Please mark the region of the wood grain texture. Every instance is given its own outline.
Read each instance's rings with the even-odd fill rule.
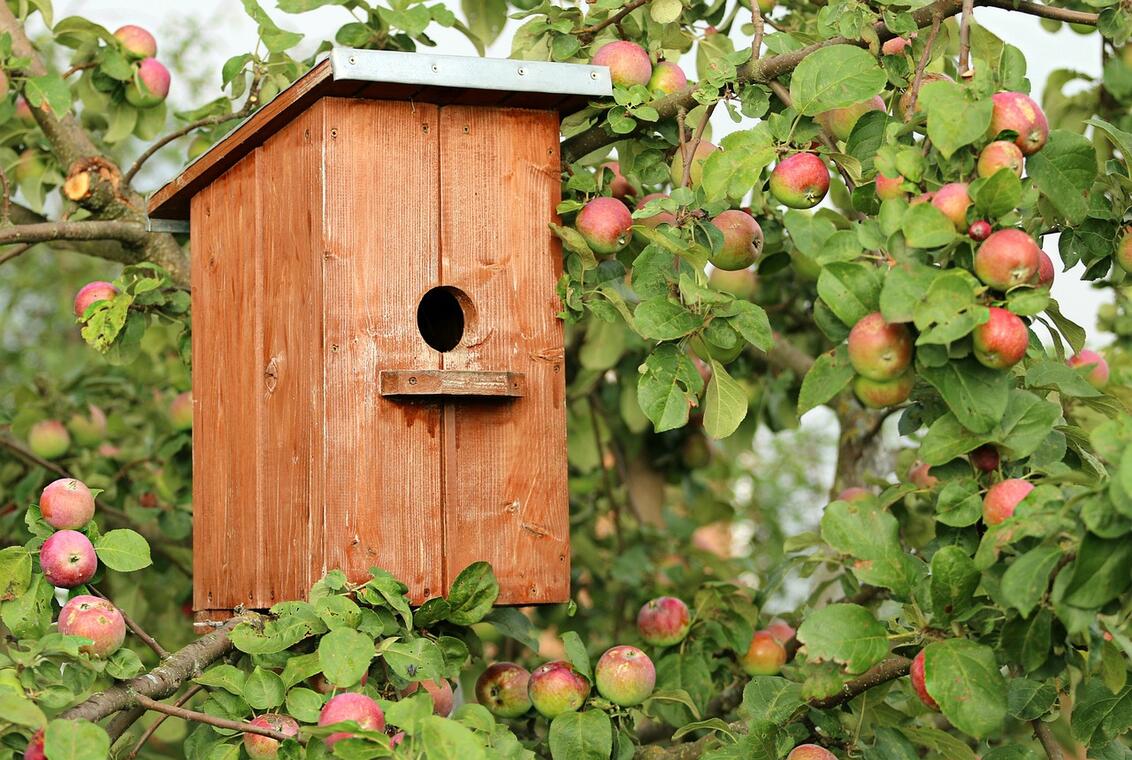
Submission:
[[[255,601],[256,556],[259,551],[256,519],[261,475],[257,469],[259,400],[262,384],[258,360],[262,334],[262,281],[259,268],[263,248],[256,217],[258,153],[251,153],[193,199],[192,228],[192,293],[194,432],[193,528],[194,610],[202,610],[249,605]]]
[[[445,404],[445,562],[449,581],[472,561],[487,560],[493,565],[501,587],[500,604],[563,602],[569,598],[569,555],[563,333],[555,287],[561,271],[561,254],[547,226],[560,198],[558,118],[555,112],[468,106],[446,106],[440,112],[441,282],[464,291],[476,309],[460,345],[442,356],[444,370],[514,371],[526,375],[527,394],[506,404],[468,399]]]
[[[445,396],[468,397],[519,397],[525,394],[525,379],[522,374],[509,372],[444,370],[384,370],[379,373],[380,394],[384,396]]]
[[[326,536],[325,569],[342,568],[353,580],[364,579],[373,565],[387,569],[410,587],[412,600],[418,604],[443,589],[439,403],[429,400],[397,400],[380,396],[377,380],[380,370],[440,369],[439,355],[425,344],[416,327],[416,309],[422,295],[437,283],[438,109],[434,105],[349,99],[322,100],[328,137],[324,161],[326,205],[323,217],[325,312],[324,340],[326,424],[324,463],[327,483],[323,526]]]
[[[322,104],[309,109],[269,139],[260,149],[256,183],[259,190],[259,235],[262,240],[263,340],[259,360],[258,394],[262,408],[259,418],[260,487],[255,512],[259,520],[254,608],[266,608],[280,600],[305,598],[312,583],[322,575],[312,572],[312,565],[321,565],[323,481],[323,391],[322,322],[324,310],[322,242],[322,148],[324,137]],[[252,454],[233,450],[233,457]]]

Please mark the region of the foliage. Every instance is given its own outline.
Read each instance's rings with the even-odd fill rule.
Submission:
[[[1103,39],[1105,68],[1098,82],[1066,69],[1053,73],[1041,100],[1052,131],[1021,173],[978,170],[979,152],[994,139],[995,92],[1029,92],[1024,55],[944,0],[928,3],[799,2],[759,15],[760,48],[749,1],[601,0],[579,6],[531,0],[463,0],[459,6],[401,0],[279,0],[277,11],[243,0],[259,39],[222,65],[218,98],[177,114],[128,96],[139,69],[115,35],[89,18],[53,18],[49,0],[0,6],[0,55],[8,83],[0,103],[0,152],[10,206],[0,232],[24,230],[30,252],[0,247],[0,451],[0,759],[18,757],[40,728],[51,760],[113,756],[240,758],[241,722],[270,711],[294,716],[303,730],[280,746],[281,758],[783,758],[796,744],[817,742],[841,758],[1056,758],[1054,744],[1083,757],[1130,758],[1132,719],[1132,413],[1132,292],[1121,264],[1132,194],[1132,15],[1114,0],[1043,7],[1049,27],[1068,22]],[[580,63],[613,39],[637,40],[654,60],[695,60],[694,84],[670,96],[633,83],[565,120],[562,220],[547,230],[563,240],[565,273],[558,286],[567,338],[573,603],[538,609],[492,608],[499,590],[490,566],[469,566],[445,596],[412,610],[399,581],[377,567],[364,579],[330,571],[308,594],[196,641],[191,630],[191,436],[169,405],[190,386],[186,241],[167,236],[36,239],[29,228],[40,223],[138,222],[137,171],[119,168],[151,146],[168,164],[174,150],[198,154],[314,64],[296,56],[307,11],[338,5],[343,21],[330,44],[407,51],[433,46],[436,26],[463,33],[482,51],[514,18],[513,57]],[[588,680],[607,646],[641,643],[633,619],[643,603],[664,594],[687,601],[692,630],[677,646],[644,648],[657,667],[656,691],[640,706],[619,707],[595,691],[579,712],[500,719],[473,701],[475,679],[491,661],[569,660]],[[101,592],[172,655],[167,658],[134,634],[106,660],[78,651],[87,640],[57,631],[59,601],[43,575],[37,551],[51,531],[36,506],[43,486],[60,475],[78,477],[98,495],[96,518],[85,527],[102,567],[84,591]],[[1104,385],[1066,362],[1087,340],[1038,281],[997,289],[976,276],[974,220],[1056,244],[1065,269],[1082,263],[1085,280],[1114,301],[1100,310],[1111,377]],[[846,341],[861,319],[875,312],[910,335],[914,384],[907,401],[876,411],[854,397],[860,372]],[[627,246],[599,258],[574,221],[591,198],[614,193],[611,148],[634,202],[655,191],[667,195],[636,208]],[[729,243],[711,219],[733,208],[748,208],[761,227],[761,253],[743,292],[708,269]],[[787,209],[767,188],[779,160],[805,151],[819,154],[833,178],[828,200],[813,210]],[[161,663],[178,674],[161,699],[183,701],[193,721],[122,720],[136,695],[99,714],[98,702]],[[331,691],[362,691],[380,703],[391,731],[361,731],[327,749],[318,716]],[[1025,320],[1025,358],[1005,370],[985,365],[974,345],[995,306]],[[743,660],[754,635],[778,616],[797,628],[781,673],[748,677]],[[1036,486],[1000,524],[983,519],[989,486],[1014,477]],[[65,454],[45,458],[27,444],[33,425],[51,418],[71,428]],[[697,170],[672,167],[713,135],[707,119],[717,110],[736,125]],[[119,292],[72,319],[71,298],[81,283],[111,279]],[[451,680],[462,704],[445,717],[413,682]],[[881,96],[884,110],[866,110],[839,141],[827,113]],[[970,203],[959,216],[919,195],[965,181]],[[904,675],[921,649],[930,710]],[[211,658],[177,670],[190,646],[224,641]],[[22,29],[28,16],[49,31],[31,48]],[[895,196],[879,198],[877,176],[900,179]],[[839,432],[836,439],[799,425],[801,414]],[[999,456],[989,469],[976,464],[989,445]],[[880,45],[897,35],[911,40],[900,50]],[[674,223],[647,223],[661,211]]]

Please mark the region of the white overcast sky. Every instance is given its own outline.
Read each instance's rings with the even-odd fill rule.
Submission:
[[[179,108],[206,102],[218,95],[220,66],[229,56],[249,51],[255,42],[255,25],[245,14],[238,0],[55,0],[55,19],[77,14],[87,16],[112,30],[125,23],[139,24],[156,32],[160,46],[161,31],[177,29],[188,15],[210,20],[206,26],[212,34],[202,65],[215,71],[216,89],[195,93],[179,91],[175,80],[171,95]],[[1039,99],[1049,73],[1065,67],[1092,76],[1100,76],[1100,41],[1098,35],[1081,36],[1064,27],[1057,35],[1045,32],[1035,17],[992,8],[978,8],[975,15],[981,24],[1024,51],[1035,96]],[[1063,312],[1086,328],[1094,345],[1108,342],[1095,333],[1095,317],[1101,294],[1078,281],[1080,270],[1063,274],[1059,263],[1053,294],[1060,301]],[[281,27],[308,35],[301,50],[311,50],[322,39],[332,39],[335,29],[350,19],[343,7],[331,6],[296,17],[281,13],[275,7],[275,0],[260,1]],[[472,45],[458,32],[436,29],[438,52],[475,55]],[[487,53],[494,57],[506,57],[510,49],[510,35],[517,22],[513,22]],[[733,126],[722,113],[712,124],[717,138]],[[1046,240],[1046,251],[1058,262],[1055,237]],[[742,36],[736,23],[732,36]],[[459,4],[446,0],[458,11]]]

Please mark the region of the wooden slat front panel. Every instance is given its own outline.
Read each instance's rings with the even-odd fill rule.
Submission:
[[[256,171],[260,156],[254,151],[193,198],[191,218],[192,260],[193,395],[194,399],[193,493],[194,527],[193,538],[194,610],[222,609],[255,603],[256,556],[261,552],[257,520],[260,503],[258,462],[258,411],[262,386],[258,358],[262,336],[259,226],[256,221]]]
[[[554,289],[561,271],[561,254],[547,226],[559,200],[559,122],[554,112],[467,106],[445,106],[440,111],[441,243],[441,281],[467,293],[477,315],[458,347],[443,355],[444,369],[511,371],[526,375],[526,395],[512,400],[450,402],[445,413],[445,480],[446,564],[449,583],[466,565],[481,559],[492,563],[501,586],[500,604],[562,602],[569,598],[569,552],[562,323],[555,317],[561,308]]]
[[[259,151],[258,179],[262,246],[263,336],[258,383],[262,409],[260,420],[261,488],[254,503],[259,520],[260,543],[257,559],[256,607],[267,607],[281,600],[305,599],[321,565],[321,524],[323,492],[322,451],[322,316],[323,306],[321,233],[322,197],[320,188],[322,127],[321,106],[315,105],[269,139]],[[249,454],[234,448],[229,455],[238,457]]]
[[[387,369],[440,369],[439,356],[422,341],[416,326],[416,307],[423,293],[437,283],[438,241],[437,199],[438,195],[437,108],[429,104],[337,99],[322,100],[325,111],[325,154],[324,273],[325,317],[323,349],[325,359],[326,443],[325,547],[327,569],[342,568],[355,580],[367,577],[370,566],[382,566],[410,586],[410,596],[416,604],[439,593],[443,585],[440,455],[440,407],[436,401],[383,398],[379,393],[378,372]]]

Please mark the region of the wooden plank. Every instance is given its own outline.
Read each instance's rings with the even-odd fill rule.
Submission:
[[[417,305],[424,293],[438,283],[438,217],[437,107],[428,104],[361,100],[325,99],[326,144],[324,161],[326,206],[323,216],[325,316],[323,349],[326,417],[324,461],[326,484],[324,524],[327,569],[341,568],[354,580],[364,579],[373,565],[389,570],[410,587],[410,598],[417,604],[442,591],[440,461],[440,405],[432,400],[398,401],[380,396],[375,380],[381,370],[440,369],[439,354],[427,346],[416,328]]]
[[[259,233],[262,238],[263,343],[257,368],[259,373],[261,480],[258,498],[248,503],[260,520],[257,555],[257,581],[254,607],[268,607],[279,601],[305,598],[313,581],[312,563],[321,567],[321,524],[321,505],[323,493],[322,314],[323,307],[321,238],[322,196],[320,185],[323,130],[321,106],[306,111],[268,140],[259,151],[257,178],[260,200]],[[229,457],[245,456],[241,449],[229,449]],[[239,323],[239,315],[230,313],[229,318]]]
[[[560,198],[559,122],[556,112],[484,107],[447,106],[440,111],[441,281],[464,292],[475,310],[462,342],[443,356],[444,370],[508,371],[525,374],[528,392],[508,405],[475,400],[445,403],[445,560],[449,582],[469,563],[484,559],[492,564],[501,587],[500,604],[563,602],[569,598],[569,542],[562,323],[555,316],[560,310],[555,288],[561,269],[561,253],[547,226]]]
[[[525,391],[525,380],[522,374],[510,372],[440,370],[384,370],[379,373],[380,394],[384,396],[460,396],[483,397],[521,397]]]
[[[150,218],[188,220],[191,198],[222,175],[235,163],[264,142],[273,134],[291,121],[324,94],[321,85],[331,80],[330,60],[325,60],[308,71],[181,172],[178,176],[151,195],[147,205]]]
[[[259,397],[262,384],[258,359],[262,333],[262,282],[259,269],[263,248],[256,216],[256,184],[258,156],[254,151],[193,199],[192,230],[192,292],[194,431],[193,462],[193,523],[194,610],[219,609],[255,603],[256,553],[260,551],[257,519],[260,477],[257,466]]]

